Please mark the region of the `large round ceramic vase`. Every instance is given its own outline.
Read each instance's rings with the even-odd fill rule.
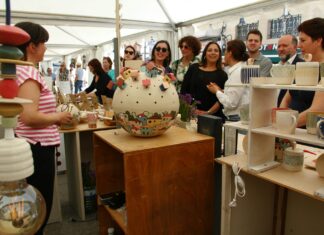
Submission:
[[[174,85],[171,83],[171,79],[167,76],[157,75],[150,77],[146,72],[140,72],[135,79],[131,77],[122,80],[118,78],[117,82],[118,86],[114,94],[112,105],[117,122],[122,126],[122,128],[132,135],[142,137],[151,137],[160,135],[166,131],[173,123],[177,115],[179,107],[179,98]]]

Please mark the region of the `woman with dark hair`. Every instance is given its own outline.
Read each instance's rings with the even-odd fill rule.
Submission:
[[[247,88],[235,87],[225,87],[223,92],[223,88],[214,83],[210,83],[207,87],[209,91],[215,94],[220,102],[224,108],[224,113],[227,118],[227,120],[236,121],[240,119],[239,114],[239,110],[242,105],[249,103],[249,91]],[[224,55],[225,65],[229,67],[227,71],[228,75],[228,79],[226,84],[235,83],[241,83],[241,66],[246,62],[249,57],[246,51],[246,47],[243,41],[239,40],[232,40],[227,43],[226,51]]]
[[[108,75],[112,80],[113,82],[117,81],[115,79],[115,72],[112,68],[113,61],[112,61],[110,57],[106,56],[107,57],[103,57],[103,61],[102,63],[103,69]]]
[[[171,73],[172,71],[173,70],[169,67],[171,60],[171,51],[170,44],[165,40],[159,40],[154,46],[152,50],[151,57],[151,58],[145,65],[147,70],[150,71],[154,68],[158,69],[160,72],[158,73]]]
[[[31,38],[28,42],[18,47],[24,54],[24,60],[33,63],[34,66],[23,66],[17,65],[16,69],[17,73],[17,81],[19,88],[18,97],[28,99],[34,101],[30,104],[23,104],[24,110],[19,116],[17,126],[14,133],[20,138],[24,138],[30,144],[34,163],[34,172],[31,176],[27,178],[27,182],[37,188],[44,197],[46,205],[46,216],[41,228],[37,231],[36,235],[41,235],[47,223],[52,207],[55,173],[55,149],[60,143],[60,138],[57,125],[72,123],[72,117],[70,113],[66,112],[56,112],[56,100],[52,92],[48,87],[44,79],[36,67],[43,59],[46,48],[45,43],[49,38],[48,32],[41,25],[29,22],[22,22],[15,25],[27,32]]]
[[[200,52],[201,48],[201,43],[198,38],[197,38],[193,36],[185,36],[179,40],[178,46],[181,50],[182,56],[181,58],[173,62],[171,67],[176,79],[175,85],[178,92],[180,92],[182,83],[185,75],[190,65],[194,63],[199,63],[200,61],[199,57],[198,56]]]
[[[324,63],[324,18],[314,18],[303,22],[299,25],[297,29],[299,33],[299,42],[298,46],[301,50],[303,55],[311,54],[312,60],[310,61]],[[281,103],[280,107],[288,107],[295,110],[299,110],[299,114],[297,122],[297,127],[305,127],[306,123],[306,113],[312,111],[324,111],[324,92],[318,91],[292,90],[286,91],[286,93]]]
[[[202,59],[200,64],[196,63],[191,65],[188,70],[184,77],[183,83],[181,89],[181,94],[190,94],[195,100],[200,102],[197,106],[196,114],[209,114],[221,117],[224,122],[225,117],[222,111],[221,105],[216,96],[207,90],[207,84],[214,83],[223,89],[225,83],[227,79],[227,74],[223,71],[221,63],[222,58],[221,55],[221,49],[217,42],[211,41],[205,47],[202,54]]]
[[[138,53],[135,48],[135,47],[131,46],[133,45],[129,45],[125,47],[124,52],[124,57],[122,59],[122,64],[124,68],[125,66],[125,61],[130,60],[137,60],[138,58]]]
[[[94,75],[93,79],[89,87],[84,90],[84,91],[87,95],[88,96],[97,96],[99,103],[102,104],[102,100],[101,96],[104,95],[110,98],[112,98],[114,93],[112,80],[103,69],[101,64],[98,59],[93,59],[89,61],[88,65],[91,73],[95,74]],[[96,90],[97,91],[93,92],[92,91],[96,89]]]

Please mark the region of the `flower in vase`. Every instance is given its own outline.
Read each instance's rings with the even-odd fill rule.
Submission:
[[[179,94],[180,103],[179,112],[180,116],[181,114],[181,120],[186,122],[190,121],[193,116],[194,116],[197,104],[201,103],[200,102],[196,100],[189,94]]]

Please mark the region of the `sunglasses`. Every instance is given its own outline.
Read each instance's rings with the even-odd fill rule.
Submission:
[[[125,50],[124,53],[125,54],[133,55],[135,53],[132,51]]]
[[[180,45],[180,49],[189,49],[189,46],[185,45]]]
[[[164,53],[168,51],[168,49],[166,48],[157,47],[154,49],[158,52],[162,51]]]

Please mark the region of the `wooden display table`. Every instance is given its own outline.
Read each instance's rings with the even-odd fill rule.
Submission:
[[[115,227],[116,231],[127,235],[192,234],[213,234],[214,205],[214,139],[210,137],[172,126],[167,132],[158,137],[146,138],[133,137],[121,129],[95,132],[94,137],[94,159],[96,171],[97,188],[97,194],[100,195],[122,190],[126,193],[127,222],[122,214],[105,206],[99,205],[98,216],[101,235],[107,234],[107,227]]]
[[[314,192],[319,188],[324,187],[324,178],[320,178],[316,171],[304,167],[302,171],[296,172],[292,172],[285,170],[281,165],[275,168],[261,173],[256,173],[247,169],[247,156],[243,154],[217,158],[216,161],[223,164],[223,189],[222,208],[223,212],[222,217],[222,234],[240,234],[244,235],[273,234],[323,234],[324,202],[324,198],[314,197]],[[237,207],[231,209],[228,205],[233,198],[234,188],[232,191],[233,175],[231,168],[234,162],[238,162],[240,167],[242,167],[241,175],[246,185],[246,196],[243,198],[237,198]],[[288,198],[287,205],[284,205],[284,211],[275,211],[275,205],[281,199],[276,197],[275,190],[279,190],[277,186],[288,189]],[[285,221],[280,221],[283,217],[287,217]]]
[[[87,123],[79,124],[75,129],[65,130],[60,130],[60,133],[64,133],[64,140],[66,161],[67,173],[68,185],[69,197],[69,201],[71,205],[74,209],[81,220],[85,220],[84,196],[82,176],[81,166],[81,162],[86,161],[91,161],[93,153],[92,137],[94,131],[106,129],[114,129],[116,126],[109,126],[105,125],[102,121],[97,121],[97,128],[89,128]]]

